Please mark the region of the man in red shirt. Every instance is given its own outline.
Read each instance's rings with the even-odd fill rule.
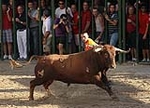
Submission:
[[[144,5],[142,5],[140,10],[139,13],[139,32],[140,44],[142,48],[143,59],[142,62],[146,62],[145,61],[149,62],[150,61],[149,52],[149,46],[148,31],[148,27],[149,21],[148,23],[149,19],[148,14],[146,11],[146,6]]]
[[[127,15],[126,19],[127,23],[126,23],[127,37],[127,47],[130,48],[131,48],[131,55],[132,61],[136,61],[136,16],[134,12],[135,8],[133,6],[129,6],[127,9]]]
[[[77,10],[77,8],[75,4],[73,4],[71,5],[71,9],[73,16],[72,20],[73,24],[72,22],[72,27],[73,31],[72,29],[75,41],[75,46],[76,44],[77,53],[79,50],[80,41],[79,32],[79,14]]]
[[[150,11],[149,13],[149,25],[150,23]]]
[[[2,39],[4,50],[4,54],[3,59],[11,59],[12,57],[12,40],[13,42],[12,35],[12,13],[10,9],[6,4],[2,4],[2,20],[3,22],[2,27],[2,31],[3,41]]]
[[[89,8],[89,6],[88,2],[84,1],[86,2],[83,2],[83,11],[81,12],[82,20],[82,31],[81,32],[83,33],[88,32],[88,33],[91,37],[92,29],[91,27],[93,26],[91,26],[92,14]]]

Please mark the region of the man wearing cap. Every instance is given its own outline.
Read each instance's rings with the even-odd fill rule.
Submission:
[[[91,38],[90,39],[88,33],[85,33],[81,34],[82,41],[84,42],[84,50],[86,51],[91,49],[95,46],[98,46],[97,42],[96,44]]]
[[[69,28],[67,22],[67,15],[65,14],[63,14],[59,17],[61,18],[56,18],[54,22],[53,29],[55,30],[55,34],[56,40],[55,38],[56,42],[56,45],[58,49],[60,55],[61,55],[65,52],[64,51],[66,40],[66,33],[69,33]]]

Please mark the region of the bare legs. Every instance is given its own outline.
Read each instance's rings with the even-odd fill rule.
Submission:
[[[5,43],[3,44],[4,50],[4,55],[12,55],[12,43],[10,42]]]

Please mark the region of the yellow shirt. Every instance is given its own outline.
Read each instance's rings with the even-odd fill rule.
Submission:
[[[86,51],[92,48],[94,47],[92,46],[98,46],[98,44],[94,42],[91,38],[87,38],[89,39],[85,42],[85,46],[84,50]]]

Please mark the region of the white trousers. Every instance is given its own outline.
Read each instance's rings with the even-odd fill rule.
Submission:
[[[19,53],[19,57],[22,58],[27,58],[27,39],[26,30],[21,31],[17,30],[17,41]]]

